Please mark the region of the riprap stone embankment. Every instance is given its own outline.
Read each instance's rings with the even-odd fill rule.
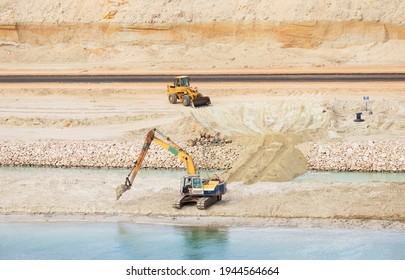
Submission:
[[[321,143],[314,144],[308,156],[308,167],[313,170],[336,171],[356,171],[379,172],[405,172],[405,143],[400,141],[382,141],[378,142],[372,141],[365,141],[363,142],[343,142]]]
[[[142,147],[142,143],[114,141],[80,141],[52,140],[30,141],[12,141],[2,140],[0,143],[0,166],[27,166],[50,167],[78,167],[99,168],[103,167],[112,168],[129,168],[137,158]],[[238,157],[239,150],[235,144],[221,142],[208,145],[198,145],[191,147],[187,147],[187,152],[192,158],[195,164],[199,169],[216,170],[223,170],[230,169],[233,163]],[[185,167],[183,163],[177,158],[159,146],[152,145],[141,167],[150,168],[176,169]]]
[[[0,140],[0,166],[71,167],[102,168],[130,168],[140,152],[143,143],[120,141],[80,141],[54,140],[16,141]],[[378,172],[405,172],[405,143],[400,141],[366,141],[364,142],[345,142],[315,143],[307,155],[308,169],[324,171],[355,171]],[[231,141],[208,141],[200,139],[192,145],[184,143],[179,143],[186,148],[188,154],[192,157],[198,169],[215,170],[230,170],[243,149]],[[147,168],[180,169],[186,167],[180,160],[159,146],[151,145],[142,167]]]

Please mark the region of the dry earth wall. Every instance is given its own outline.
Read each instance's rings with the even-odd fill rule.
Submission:
[[[368,65],[404,65],[405,54],[399,50],[405,49],[405,1],[357,1],[353,0],[337,1],[263,1],[187,1],[183,0],[127,1],[123,0],[57,1],[45,0],[21,1],[1,1],[0,6],[0,63],[99,63],[104,66],[117,65],[141,69],[208,68],[249,68],[305,66]],[[184,63],[172,57],[188,57]]]

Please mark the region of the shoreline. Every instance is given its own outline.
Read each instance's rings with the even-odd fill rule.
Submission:
[[[61,222],[76,223],[80,222],[109,223],[126,223],[191,227],[260,227],[303,228],[319,228],[342,229],[361,229],[384,230],[396,230],[405,231],[405,222],[388,220],[348,219],[312,218],[277,218],[271,217],[267,218],[253,217],[236,217],[214,216],[152,216],[121,214],[80,214],[76,213],[64,214],[33,214],[11,213],[0,213],[0,223],[6,223],[49,222]]]

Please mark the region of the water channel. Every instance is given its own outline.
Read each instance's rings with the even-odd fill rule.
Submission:
[[[340,229],[268,228],[249,227],[225,228],[208,228],[120,223],[92,223],[38,222],[36,223],[0,223],[0,259],[57,259],[78,260],[97,259],[120,260],[130,259],[149,260],[163,260],[167,259],[182,260],[236,260],[245,259],[258,260],[275,259],[292,260],[296,259],[337,260],[341,259],[390,260],[405,259],[405,232],[389,230]]]

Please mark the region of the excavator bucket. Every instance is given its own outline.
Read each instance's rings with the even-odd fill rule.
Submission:
[[[125,184],[123,184],[119,186],[116,189],[116,198],[117,200],[121,197],[123,193],[129,189]]]
[[[199,97],[195,98],[195,99],[191,101],[192,107],[196,108],[198,107],[207,106],[211,105],[211,102],[209,97]]]

